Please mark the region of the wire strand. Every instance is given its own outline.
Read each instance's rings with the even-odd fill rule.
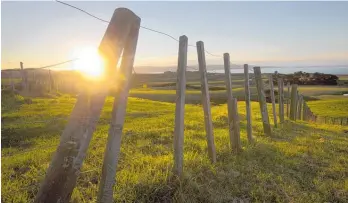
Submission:
[[[28,69],[42,69],[56,66],[61,65],[67,63],[73,62],[77,60],[79,60],[79,58],[77,58],[69,60],[54,64],[44,66],[35,68],[25,68]]]
[[[110,23],[110,21],[105,20],[98,17],[84,10],[70,4],[57,0],[55,1],[57,2],[70,7],[80,11],[94,18],[103,22]],[[170,38],[176,41],[177,42],[179,42],[179,40],[171,35],[167,33],[150,28],[143,26],[141,26],[139,27],[156,33],[157,33],[161,34]],[[222,56],[215,55],[206,50],[205,49],[205,53],[206,53],[212,56],[216,57],[220,57]],[[197,47],[194,45],[187,45],[191,47]]]

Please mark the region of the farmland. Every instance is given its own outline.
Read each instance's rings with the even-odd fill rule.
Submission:
[[[256,140],[255,144],[248,144],[245,129],[245,102],[238,102],[239,113],[241,121],[241,138],[244,152],[237,156],[230,152],[228,137],[227,110],[226,104],[212,106],[212,110],[215,140],[218,162],[212,166],[207,155],[202,106],[187,103],[185,110],[184,175],[180,181],[172,178],[174,113],[175,104],[132,97],[128,103],[119,163],[118,167],[114,197],[117,202],[161,202],[165,201],[194,202],[229,202],[237,198],[254,202],[344,202],[347,198],[347,175],[345,171],[348,162],[347,153],[348,146],[347,127],[311,123],[286,121],[282,128],[275,129],[272,138],[263,135],[258,103],[252,101],[253,134]],[[51,158],[59,142],[60,135],[76,100],[74,96],[64,95],[54,98],[38,98],[28,99],[18,96],[2,94],[2,198],[4,202],[30,202],[37,192]],[[108,98],[85,161],[76,187],[72,196],[72,202],[95,202],[101,173],[101,169],[112,105],[112,98]],[[170,90],[143,90],[152,96],[157,95],[162,96]],[[201,96],[194,91],[189,90],[186,94]],[[142,92],[135,89],[132,94]]]
[[[114,197],[117,202],[162,202],[166,201],[187,202],[230,202],[238,198],[252,202],[344,202],[348,197],[347,186],[348,178],[345,172],[348,161],[346,154],[348,146],[347,127],[303,122],[292,122],[288,120],[279,128],[274,130],[272,138],[264,136],[255,85],[251,83],[251,100],[254,144],[248,144],[246,136],[246,125],[243,75],[232,75],[232,94],[239,100],[238,109],[241,122],[241,137],[243,152],[237,156],[231,152],[229,145],[225,82],[222,74],[209,74],[209,85],[215,141],[218,162],[212,166],[208,158],[204,127],[204,119],[201,101],[200,82],[197,74],[189,73],[186,89],[184,159],[184,177],[180,180],[174,179],[172,171],[173,161],[173,138],[176,91],[175,77],[169,75],[165,77],[149,75],[133,80],[128,103],[119,163],[118,167]],[[31,202],[35,196],[57,145],[70,113],[76,100],[76,95],[59,92],[40,97],[24,97],[3,90],[2,95],[2,197],[4,202]],[[72,202],[95,202],[101,175],[101,168],[111,116],[112,98],[108,97],[92,141],[72,198]],[[347,116],[348,100],[341,95],[348,92],[348,87],[328,86],[300,86],[299,91],[303,94],[313,112],[318,115],[339,117]],[[268,104],[269,117],[272,118],[271,104]]]
[[[322,95],[317,97],[319,100],[307,102],[309,106],[315,114],[325,117],[325,116],[333,118],[344,118],[348,117],[348,98],[347,96],[337,95]]]

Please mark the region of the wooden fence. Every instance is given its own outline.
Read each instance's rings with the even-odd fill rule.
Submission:
[[[298,85],[296,84],[292,84],[291,92],[291,96],[292,97],[288,98],[291,104],[290,109],[290,120],[296,121],[297,120],[301,120],[320,123],[338,125],[348,125],[348,117],[339,117],[335,118],[326,116],[322,116],[314,114],[312,111],[305,100],[305,99],[304,95],[300,94],[298,90],[297,91]]]
[[[104,158],[101,181],[99,185],[98,202],[113,202],[113,190],[115,182],[117,164],[120,154],[121,139],[129,90],[129,81],[133,66],[140,24],[140,18],[131,11],[124,8],[118,8],[114,13],[99,47],[99,49],[106,60],[106,69],[108,76],[104,82],[92,84],[99,87],[98,91],[92,91],[82,90],[78,97],[67,124],[61,136],[60,143],[52,160],[34,202],[69,202],[73,190],[89,145],[101,113],[108,90],[104,87],[105,82],[115,81],[116,75],[123,75],[124,80],[117,80],[118,89],[115,96],[110,127]],[[183,171],[184,161],[184,125],[187,57],[188,41],[187,36],[181,36],[179,40],[177,75],[174,137],[173,141],[174,149],[173,158],[174,156],[173,171],[174,175],[181,177]],[[281,127],[285,120],[285,114],[292,120],[302,120],[316,122],[324,120],[312,113],[302,95],[298,93],[296,84],[292,85],[290,98],[290,85],[287,83],[288,93],[285,99],[283,78],[277,78],[278,88],[278,100],[276,97],[272,75],[269,82],[274,128]],[[217,160],[209,92],[205,56],[204,43],[200,41],[196,43],[202,94],[202,103],[204,114],[204,120],[207,144],[207,153],[213,165]],[[243,153],[240,138],[240,118],[238,112],[238,101],[233,95],[230,68],[230,54],[225,52],[221,58],[224,64],[227,106],[229,141],[231,150],[234,154]],[[264,84],[260,67],[253,67],[258,99],[262,120],[264,134],[272,137],[272,129],[269,116]],[[244,65],[247,136],[249,143],[254,142],[252,127],[250,100],[249,66]],[[23,68],[23,63],[21,63],[22,77],[22,89],[29,92],[27,75]],[[50,92],[59,90],[59,84],[54,88],[54,78],[48,70],[48,83]],[[120,59],[123,51],[121,67],[116,71],[116,65]],[[348,119],[342,120],[338,123],[347,125]],[[325,123],[333,122],[332,119],[324,118]],[[277,100],[279,109],[277,116],[276,105]],[[34,84],[38,76],[34,75]],[[284,111],[285,105],[286,101],[286,111]]]

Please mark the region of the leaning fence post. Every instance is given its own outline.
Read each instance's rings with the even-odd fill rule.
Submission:
[[[252,131],[251,111],[250,100],[250,96],[249,79],[249,69],[248,64],[244,64],[244,68],[245,86],[245,95],[246,109],[247,127],[247,136],[249,143],[251,143],[253,142]]]
[[[205,127],[207,142],[208,148],[208,152],[211,162],[214,163],[216,162],[216,153],[214,141],[213,129],[211,113],[210,99],[209,92],[209,88],[207,80],[206,62],[205,57],[204,42],[200,41],[196,43],[197,47],[197,53],[198,57],[199,69],[201,77],[201,83],[202,99],[204,114]]]
[[[276,113],[275,98],[274,91],[273,78],[271,73],[269,76],[270,91],[271,95],[272,107],[273,117],[274,123],[274,127],[277,128],[277,117]],[[279,91],[278,89],[278,93],[279,95]]]
[[[35,200],[36,203],[47,202],[69,202],[73,190],[76,184],[76,179],[80,172],[81,167],[94,130],[99,119],[102,108],[109,89],[104,82],[96,83],[98,91],[93,92],[91,97],[84,91],[79,96],[70,116],[69,120],[61,136],[59,145],[47,171],[45,178],[42,183]],[[99,47],[99,50],[105,60],[106,72],[110,69],[115,69],[127,39],[134,34],[129,32],[131,28],[136,30],[139,29],[139,23],[140,19],[127,9],[118,7],[115,11]],[[104,202],[112,202],[112,191],[114,179],[107,179],[107,185],[111,190],[106,190],[107,197]],[[115,172],[111,164],[104,167],[100,186],[104,189],[103,178],[104,170],[112,170],[113,174]],[[114,75],[105,73],[109,82],[115,80]],[[132,63],[128,62],[128,67],[132,67]],[[115,126],[116,129],[121,126]],[[110,135],[108,139],[110,142]],[[127,59],[126,61],[131,61]],[[95,89],[96,87],[91,88]]]
[[[233,118],[235,113],[239,113],[238,112],[234,112],[238,110],[234,108],[234,104],[232,92],[231,78],[230,69],[230,58],[229,53],[224,53],[223,57],[224,59],[225,80],[226,86],[227,99],[228,113],[229,131],[230,141],[230,145],[233,151],[238,153],[239,152],[241,147],[238,144],[238,136],[234,131],[235,128]]]
[[[296,120],[296,116],[297,104],[297,84],[292,84],[291,95],[291,101],[290,105],[291,103],[290,110],[290,119],[292,120]]]
[[[115,95],[113,106],[111,122],[108,134],[108,140],[105,151],[101,179],[99,187],[99,192],[97,202],[104,203],[104,202],[109,203],[113,202],[113,189],[115,182],[117,165],[120,154],[122,133],[125,117],[127,103],[132,73],[138,38],[141,19],[128,9],[124,9],[119,12],[124,12],[122,17],[125,18],[126,28],[128,28],[123,50],[122,61],[119,69],[108,69],[111,74],[115,71],[115,75],[122,79],[118,80],[117,86],[118,88]],[[121,17],[115,19],[123,20]],[[108,44],[102,44],[106,46]]]
[[[279,102],[279,115],[280,123],[283,123],[284,121],[284,93],[283,89],[284,91],[283,84],[284,86],[283,80],[282,78],[278,78],[278,89],[279,99],[278,104]]]
[[[177,71],[176,102],[175,120],[174,139],[174,168],[173,170],[174,174],[178,176],[182,174],[183,168],[183,153],[184,131],[184,115],[185,101],[186,79],[186,73],[185,75],[187,64],[187,56],[188,38],[185,36],[181,36],[179,39],[179,50],[178,67]]]
[[[268,113],[266,100],[264,91],[263,82],[261,76],[261,72],[260,67],[254,67],[254,72],[256,83],[257,90],[258,94],[258,99],[260,107],[260,111],[261,113],[264,131],[265,134],[269,136],[271,136],[271,128],[270,126]]]

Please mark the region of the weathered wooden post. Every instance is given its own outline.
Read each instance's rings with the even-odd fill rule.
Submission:
[[[235,110],[234,103],[232,92],[231,77],[230,70],[230,58],[229,53],[224,53],[223,57],[224,59],[225,80],[226,86],[227,99],[228,113],[229,131],[230,141],[230,145],[233,151],[237,153],[241,150],[240,141],[239,143],[240,138],[238,136],[240,135],[234,131],[238,128],[233,126],[235,122],[234,121],[233,119],[235,114],[239,114],[238,113],[236,108]]]
[[[284,123],[284,87],[283,87],[284,85],[283,80],[282,78],[278,78],[278,86],[279,102],[278,100],[279,106],[279,115],[280,123]]]
[[[292,84],[291,95],[291,101],[290,105],[291,103],[290,110],[290,119],[292,120],[296,120],[297,103],[297,86],[299,85],[295,84]]]
[[[28,90],[27,83],[27,76],[26,71],[25,71],[23,66],[23,62],[20,62],[21,73],[22,79],[21,81],[22,91],[24,91],[22,90],[26,91]]]
[[[269,77],[270,91],[271,95],[272,107],[273,117],[274,123],[274,127],[277,128],[277,120],[276,109],[275,102],[274,87],[272,74],[270,74]],[[278,93],[279,95],[279,91],[278,89]]]
[[[303,119],[301,118],[301,114],[303,99],[303,95],[299,95],[298,103],[297,110],[297,119],[299,120]]]
[[[209,92],[209,88],[207,80],[206,62],[205,57],[204,43],[202,41],[198,41],[196,44],[197,48],[198,61],[199,65],[199,69],[201,77],[201,86],[202,98],[202,102],[204,113],[205,128],[207,141],[208,148],[208,152],[211,162],[214,163],[216,162],[216,153],[214,141],[213,128],[211,113],[210,99]]]
[[[290,90],[290,82],[288,82],[287,85],[287,93],[286,106],[287,116],[289,119],[290,115],[290,100],[291,96],[289,95],[291,95]]]
[[[306,107],[307,105],[305,101],[303,101],[302,110],[302,118],[305,122],[307,120],[306,115]]]
[[[116,93],[113,105],[112,118],[109,130],[107,143],[104,157],[101,180],[99,187],[99,192],[97,202],[104,203],[109,203],[113,202],[113,189],[115,181],[117,165],[120,154],[122,132],[124,123],[127,103],[128,99],[130,84],[134,62],[139,32],[141,19],[130,10],[124,8],[120,8],[115,10],[115,19],[120,21],[118,22],[125,27],[122,28],[126,30],[127,34],[125,39],[121,65],[119,69],[113,68],[107,68],[108,72],[112,75],[117,75],[119,79],[116,85],[118,87]],[[115,61],[111,61],[107,63],[112,67],[116,67]],[[105,43],[101,45],[101,51],[109,45]],[[115,26],[111,28],[122,33],[122,31],[117,29],[123,29]],[[117,17],[117,12],[121,13]]]
[[[232,124],[233,130],[232,128],[233,133],[233,137],[232,148],[237,150],[234,151],[237,153],[242,151],[240,139],[240,124],[238,112],[238,106],[237,99],[235,98],[233,98],[233,110],[234,108],[233,115],[233,126]]]
[[[264,132],[266,135],[271,136],[272,134],[269,119],[268,113],[266,100],[263,86],[263,82],[262,80],[260,67],[254,67],[254,72],[256,83],[257,90],[258,94],[258,99],[260,107],[260,111],[261,113],[264,131]]]
[[[109,89],[107,83],[116,79],[116,74],[111,74],[116,72],[116,67],[123,49],[125,58],[122,66],[132,69],[134,56],[129,55],[135,50],[140,20],[134,13],[127,9],[123,8],[117,8],[114,13],[99,47],[99,51],[105,60],[106,81],[97,82],[92,89],[98,89],[92,92],[90,97],[85,91],[80,94],[61,137],[60,143],[47,171],[45,178],[42,183],[35,199],[36,203],[53,202],[69,202],[73,190],[76,184],[76,180],[83,162],[88,146],[97,123]],[[114,165],[108,162],[108,165],[103,165],[102,179],[100,185],[102,197],[101,202],[112,202],[112,189],[114,180],[111,176],[105,176],[105,171],[115,174]],[[119,102],[117,110],[113,109],[113,120],[117,115],[116,121],[112,121],[111,129],[117,129],[117,132],[122,132],[123,115],[125,110],[125,94],[127,87],[119,92],[121,92],[116,100]],[[106,148],[112,152],[119,151],[115,146],[111,144],[112,149]],[[108,141],[110,142],[118,138],[116,136],[112,139],[109,133]],[[117,159],[117,155],[115,152],[112,158]],[[125,75],[126,82],[129,77]],[[108,177],[107,181],[105,181],[105,177]],[[122,70],[126,69],[121,67]]]
[[[249,79],[249,69],[248,64],[244,64],[244,68],[245,86],[245,95],[246,109],[247,127],[247,136],[249,143],[251,143],[253,142],[252,131],[251,111],[250,100],[250,96]]]
[[[53,85],[53,81],[51,73],[51,71],[49,68],[48,72],[49,90],[50,94],[52,91]]]
[[[180,176],[183,170],[183,155],[184,133],[184,114],[185,102],[186,80],[187,56],[188,38],[185,36],[181,36],[179,39],[178,67],[177,71],[176,102],[175,118],[174,141],[174,166],[173,171],[175,175]]]

